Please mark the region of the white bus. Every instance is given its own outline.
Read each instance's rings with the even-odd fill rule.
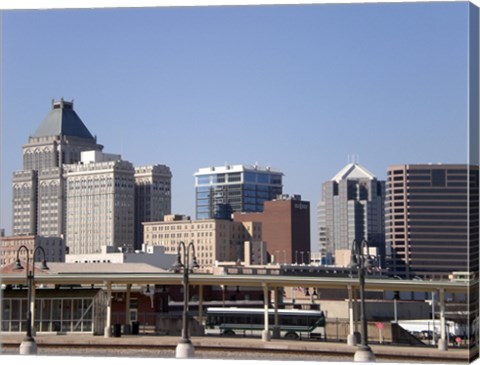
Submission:
[[[213,334],[225,336],[233,336],[237,334],[246,335],[260,335],[265,328],[264,323],[264,309],[258,308],[225,308],[208,308],[205,330],[205,334]],[[323,312],[318,310],[278,309],[278,325],[280,332],[280,336],[289,339],[298,339],[303,336],[308,338],[325,339],[325,317]],[[274,309],[269,309],[269,330],[273,331],[275,314]]]

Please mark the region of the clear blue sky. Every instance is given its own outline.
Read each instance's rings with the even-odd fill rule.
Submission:
[[[415,3],[272,6],[10,11],[3,11],[3,105],[1,179],[1,226],[11,233],[11,179],[13,170],[22,170],[22,147],[50,110],[51,98],[74,99],[76,111],[107,152],[120,154],[135,165],[162,163],[170,166],[173,174],[173,213],[194,215],[194,173],[198,168],[225,164],[255,164],[274,167],[284,172],[284,193],[299,194],[311,203],[312,245],[316,250],[316,206],[321,196],[321,184],[335,175],[347,163],[349,155],[358,154],[361,164],[384,180],[387,167],[393,164],[434,162],[467,163],[468,7],[466,3]]]

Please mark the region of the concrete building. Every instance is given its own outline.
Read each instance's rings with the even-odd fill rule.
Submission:
[[[71,249],[70,253],[99,253],[102,245],[122,246],[140,249],[142,242],[142,222],[162,219],[164,214],[170,213],[171,205],[171,171],[166,165],[145,166],[134,168],[131,163],[121,160],[121,155],[102,153],[103,146],[99,145],[73,109],[73,102],[61,101],[52,101],[52,108],[39,127],[23,147],[23,170],[14,172],[12,182],[13,195],[12,202],[12,236],[23,236],[60,237],[65,238],[67,246]],[[67,187],[67,179],[71,180]]]
[[[42,262],[44,258],[49,262],[63,262],[65,259],[66,249],[64,240],[60,237],[46,237],[35,235],[30,235],[26,236],[4,236],[0,237],[0,268],[15,263],[17,259],[17,251],[19,260],[27,261],[26,251],[23,248],[19,253],[18,250],[21,246],[27,247],[31,260],[31,256],[37,247],[42,247],[45,253],[45,258],[39,249],[35,258],[35,262]]]
[[[417,164],[389,166],[388,171],[386,216],[387,230],[386,242],[390,258],[389,266],[393,275],[409,278],[417,276],[428,278],[447,278],[452,272],[465,271],[478,271],[478,190],[479,176],[478,166],[471,166],[463,164]]]
[[[132,251],[127,249],[109,246],[101,246],[101,253],[89,254],[67,254],[65,257],[65,263],[141,263],[146,264],[167,270],[173,266],[177,257],[175,254],[165,254],[165,248],[161,246],[144,246],[141,250],[136,250]]]
[[[165,215],[171,214],[171,184],[172,174],[169,167],[164,165],[155,165],[151,166],[135,167],[135,239],[134,246],[137,250],[142,246],[144,233],[143,230],[143,222],[162,221]]]
[[[67,223],[66,236],[66,241],[70,254],[81,254],[100,253],[102,246],[126,247],[133,250],[134,232],[134,167],[130,162],[121,160],[119,155],[96,153],[94,157],[91,153],[87,153],[79,164],[64,165],[66,183],[66,199],[67,203],[66,218]]]
[[[282,193],[282,179],[283,173],[270,168],[265,168],[257,166],[237,165],[226,165],[226,166],[202,168],[195,173],[196,205],[196,219],[230,219],[233,212],[262,212],[264,208],[264,202],[272,199]]]
[[[211,268],[218,261],[242,261],[244,257],[245,242],[260,242],[262,239],[262,228],[260,223],[252,222],[234,222],[227,220],[208,219],[204,220],[190,220],[189,217],[174,215],[166,215],[164,221],[144,223],[144,241],[146,246],[157,245],[165,247],[165,252],[171,254],[178,252],[178,246],[181,241],[188,245],[190,242],[194,242],[196,256],[198,264],[203,268]],[[251,252],[261,252],[255,249]]]
[[[81,151],[92,150],[101,151],[104,147],[99,145],[73,109],[73,102],[67,102],[62,99],[58,101],[52,101],[52,109],[32,136],[28,138],[28,143],[23,146],[23,170],[14,172],[12,182],[13,193],[12,204],[12,235],[34,235],[59,237],[65,234],[65,203],[63,169],[63,164],[79,163]]]
[[[268,252],[275,263],[295,263],[304,264],[309,262],[310,254],[310,203],[302,200],[300,195],[279,195],[274,200],[264,202],[264,211],[260,213],[243,213],[245,212],[234,213],[233,218],[234,222],[245,222],[252,221],[261,223],[262,227],[262,240],[266,243]]]
[[[361,241],[366,239],[372,247],[376,248],[382,262],[385,258],[385,225],[384,216],[385,182],[379,180],[369,171],[357,163],[349,163],[330,180],[322,184],[322,197],[317,207],[319,236],[319,244],[324,260],[324,264],[336,263],[335,258],[336,250],[350,250],[354,240]]]

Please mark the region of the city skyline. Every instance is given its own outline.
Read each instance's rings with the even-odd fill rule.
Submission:
[[[11,175],[22,168],[21,149],[49,111],[51,99],[75,100],[76,112],[107,153],[117,153],[135,165],[166,164],[172,171],[172,213],[195,216],[194,174],[199,168],[229,164],[256,164],[276,168],[284,173],[284,194],[299,194],[315,208],[321,197],[321,186],[349,162],[349,156],[357,155],[361,164],[385,181],[388,165],[422,163],[468,163],[468,3],[404,3],[400,4],[363,4],[125,9],[3,11],[3,80],[1,226],[11,233]],[[311,211],[312,250],[317,247],[316,217]]]

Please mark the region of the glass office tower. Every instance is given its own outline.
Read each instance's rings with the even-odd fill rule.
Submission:
[[[233,212],[263,212],[263,202],[274,199],[278,195],[282,194],[282,179],[283,173],[269,168],[265,168],[257,166],[235,165],[225,165],[227,166],[202,168],[195,173],[196,205],[196,219],[230,219]]]

